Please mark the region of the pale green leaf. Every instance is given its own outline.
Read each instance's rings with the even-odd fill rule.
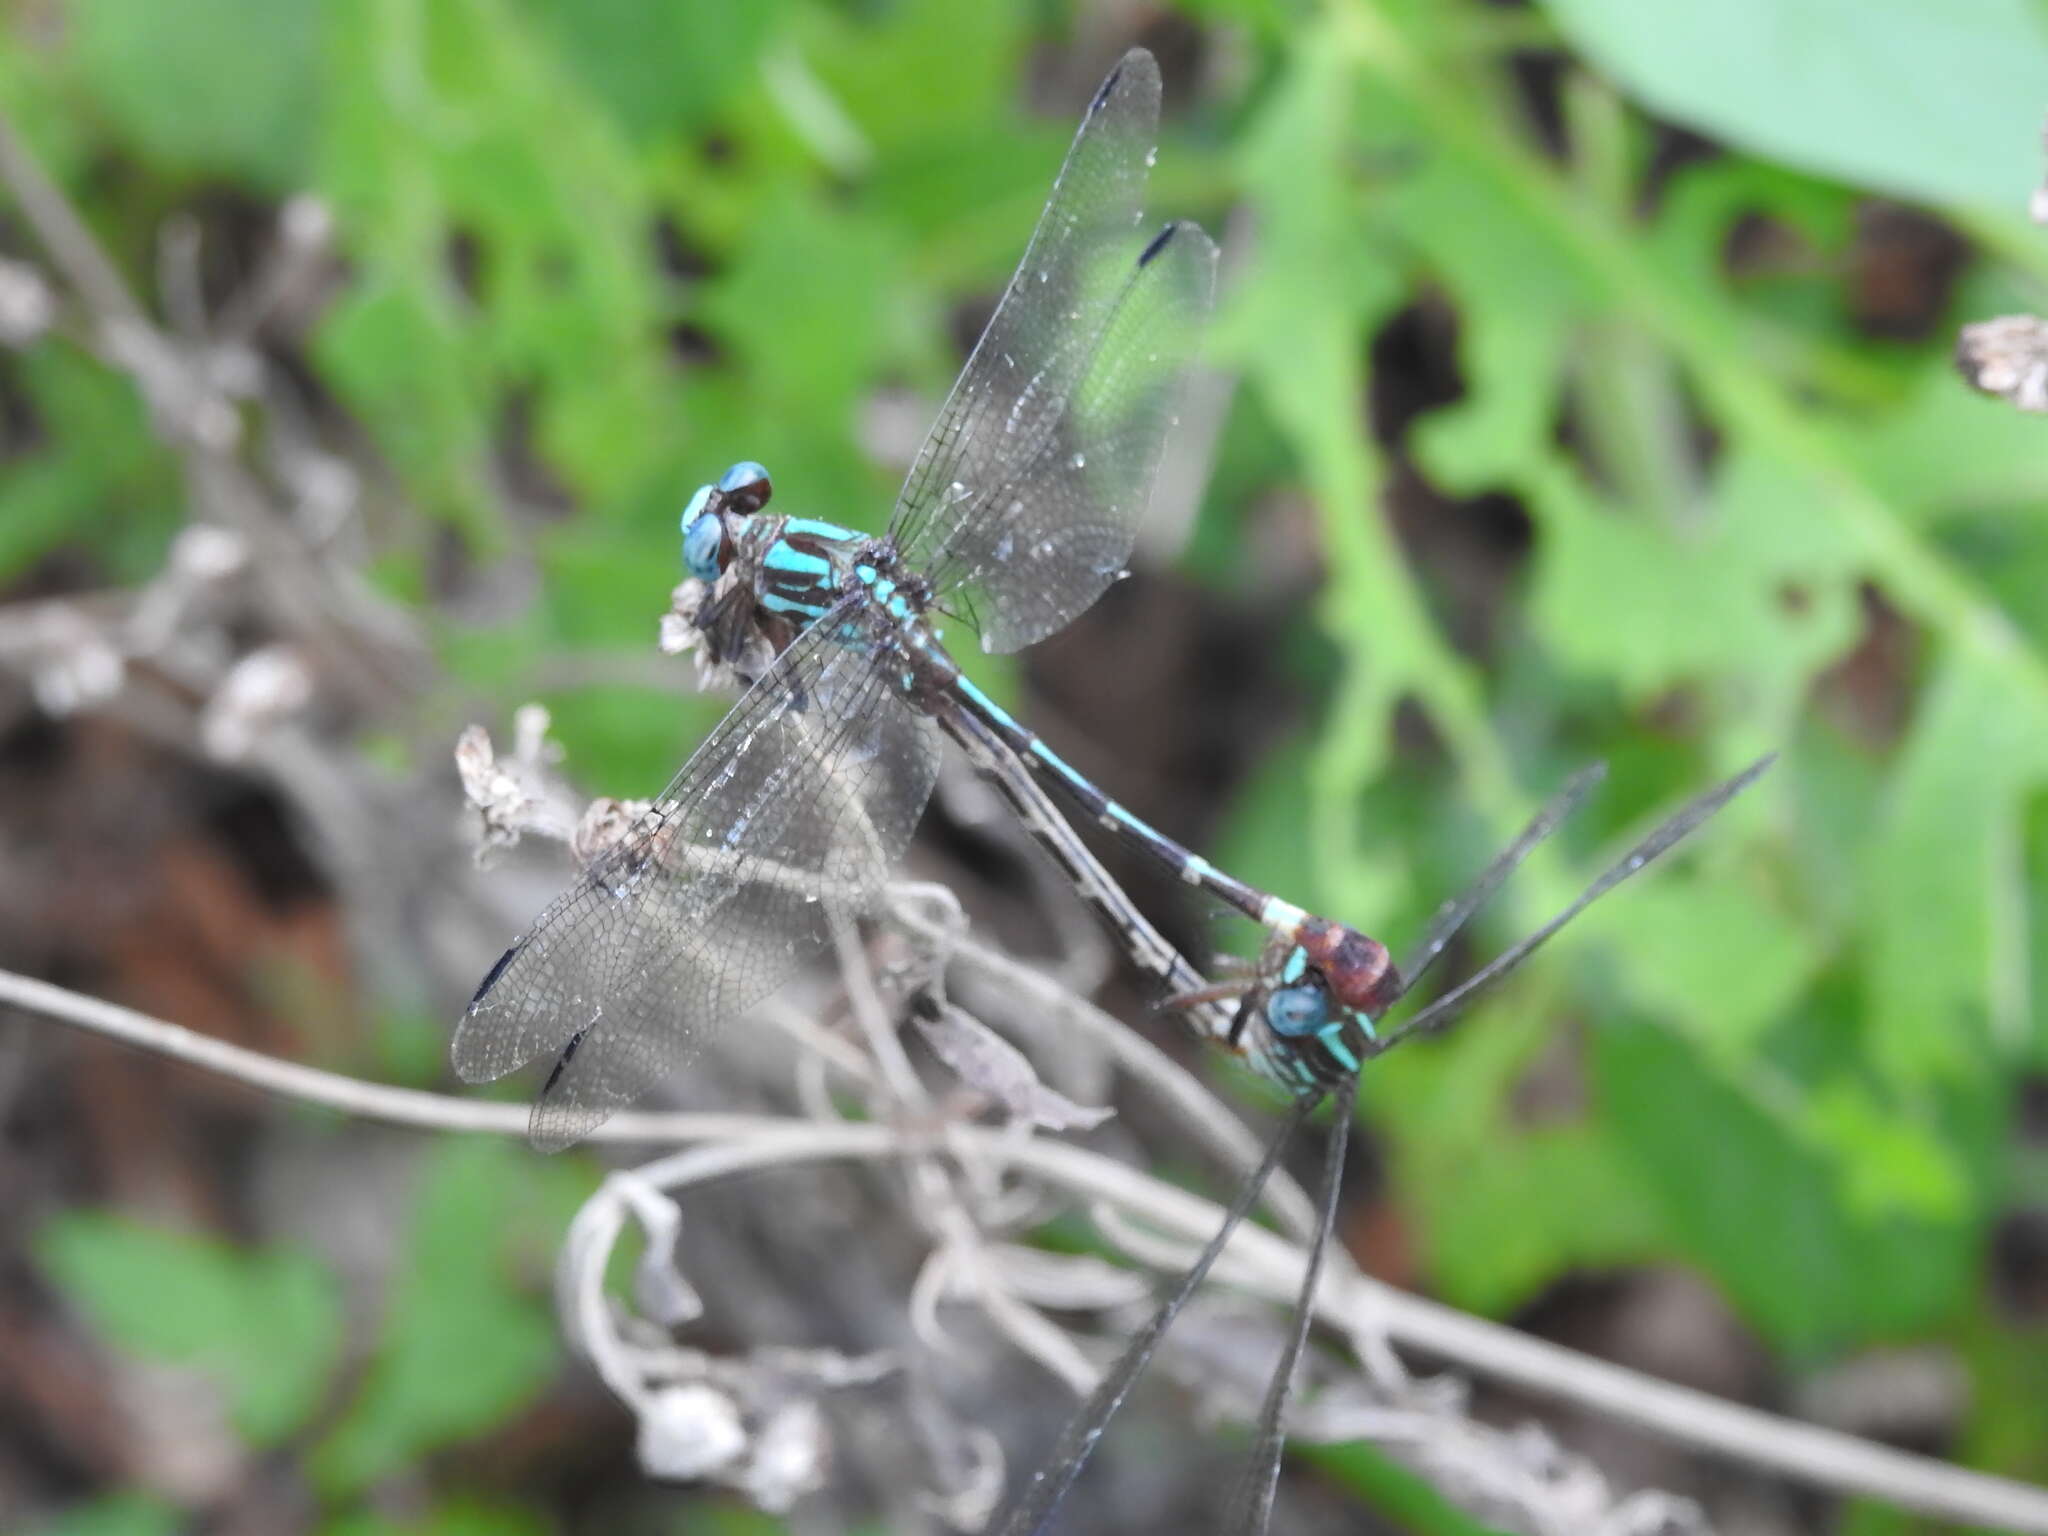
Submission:
[[[1978,651],[1948,655],[1921,706],[1879,823],[1870,834],[1865,941],[1872,1061],[1896,1084],[1909,1090],[1935,1077],[1977,1077],[1999,1056],[2016,1057],[2026,1048],[2031,1031],[2025,911],[2029,900],[2020,841],[2022,794],[2048,776],[2048,726],[2031,697],[2009,687],[2004,670]]]
[[[724,0],[666,0],[658,5],[639,0],[521,0],[593,95],[609,107],[633,138],[645,141],[703,129],[721,109],[738,99],[762,110],[758,57],[783,8],[774,0],[756,0],[736,5]]]
[[[1843,1204],[1841,1165],[1811,1145],[1804,1128],[1773,1113],[1767,1096],[1746,1088],[1685,1040],[1654,1027],[1626,1026],[1598,1030],[1593,1064],[1602,1113],[1623,1155],[1657,1197],[1666,1223],[1684,1249],[1714,1275],[1747,1317],[1782,1348],[1819,1352],[1874,1333],[1926,1326],[1949,1311],[1972,1285],[1978,1249],[1973,1223],[1906,1218],[1894,1203],[1881,1214],[1859,1216]]]
[[[2000,211],[2021,209],[2038,178],[2042,80],[2048,80],[2048,36],[2040,9],[2024,0],[1669,0],[1545,0],[1546,8],[1575,47],[1659,114],[1754,153],[1893,195]]]
[[[136,150],[154,161],[190,172],[240,174],[273,191],[292,191],[305,178],[314,116],[307,107],[318,96],[321,0],[180,0],[175,6],[152,0],[75,0],[64,12],[72,28],[78,68],[103,111],[121,128]]]
[[[197,1368],[219,1384],[237,1428],[255,1445],[273,1445],[299,1428],[318,1405],[342,1343],[339,1297],[332,1277],[309,1257],[285,1248],[240,1251],[214,1239],[150,1227],[110,1213],[76,1212],[55,1219],[40,1230],[35,1244],[42,1266],[113,1344],[151,1358]]]

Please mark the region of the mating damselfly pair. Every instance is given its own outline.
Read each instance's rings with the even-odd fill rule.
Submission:
[[[1592,774],[1572,781],[1464,896],[1443,908],[1412,963],[1397,970],[1378,941],[1241,882],[1158,832],[1097,788],[967,680],[941,644],[939,616],[973,627],[987,650],[1016,651],[1067,625],[1118,578],[1129,556],[1213,292],[1217,251],[1193,224],[1143,228],[1141,203],[1157,127],[1161,81],[1151,55],[1134,49],[1109,76],[1090,105],[1020,265],[912,466],[885,534],[875,538],[820,519],[769,515],[770,479],[762,466],[742,462],[691,499],[682,519],[684,559],[703,596],[691,617],[707,656],[740,672],[752,685],[641,819],[554,902],[484,978],[457,1032],[453,1055],[465,1079],[492,1080],[537,1059],[548,1065],[531,1124],[538,1145],[565,1146],[702,1050],[725,1023],[765,996],[828,942],[836,919],[872,908],[932,792],[944,733],[981,761],[1022,767],[1099,824],[1269,931],[1261,961],[1243,976],[1175,998],[1294,1098],[1296,1106],[1217,1236],[1068,1429],[1059,1449],[996,1528],[1021,1533],[1043,1526],[1179,1305],[1193,1292],[1280,1158],[1288,1135],[1326,1095],[1338,1106],[1304,1303],[1334,1214],[1343,1137],[1360,1068],[1399,1038],[1442,1022],[1595,899],[1701,824],[1763,769],[1760,763],[1688,804],[1613,865],[1559,916],[1389,1033],[1377,1026],[1479,905],[1591,785]],[[1305,1304],[1264,1405],[1259,1443],[1228,1529],[1263,1530],[1279,1462],[1281,1410],[1308,1327]],[[1171,976],[1158,941],[1071,837],[1048,841],[1142,963]]]

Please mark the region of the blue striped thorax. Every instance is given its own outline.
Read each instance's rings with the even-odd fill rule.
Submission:
[[[922,615],[929,594],[925,584],[899,569],[892,548],[864,533],[822,520],[761,515],[772,488],[765,468],[745,461],[732,467],[716,485],[698,488],[682,517],[684,561],[692,576],[715,589],[696,611],[694,623],[706,638],[707,657],[715,663],[733,663],[756,638],[765,638],[777,654],[859,583],[890,618],[908,628]],[[851,642],[860,626],[850,624],[846,639]]]
[[[688,501],[681,519],[684,563],[692,576],[715,587],[732,570],[750,590],[728,604],[708,604],[700,624],[708,633],[720,615],[759,605],[760,613],[743,615],[752,621],[773,616],[789,621],[778,649],[802,627],[818,617],[839,597],[854,551],[866,542],[865,536],[835,524],[801,518],[772,518],[758,515],[770,499],[772,484],[765,468],[748,460],[731,467],[716,485],[701,486]]]

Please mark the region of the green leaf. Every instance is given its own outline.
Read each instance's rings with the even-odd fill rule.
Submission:
[[[519,1286],[511,1261],[538,1226],[554,1226],[554,1212],[534,1209],[533,1197],[559,1195],[564,1179],[580,1177],[573,1163],[550,1169],[538,1181],[528,1152],[481,1139],[441,1142],[427,1161],[405,1244],[406,1267],[392,1288],[381,1342],[362,1391],[333,1435],[315,1451],[313,1467],[320,1484],[336,1492],[359,1489],[412,1463],[430,1450],[486,1432],[533,1399],[554,1369],[556,1345],[547,1312]]]
[[[35,1527],[35,1536],[174,1536],[187,1529],[188,1517],[168,1504],[136,1494],[117,1494],[70,1508],[49,1523]]]
[[[2029,903],[2021,834],[2022,795],[2048,775],[2048,726],[2028,694],[2014,692],[1996,659],[1973,650],[1948,655],[1920,709],[1869,846],[1865,939],[1870,1008],[1869,1039],[1874,1065],[1907,1091],[1938,1077],[1953,1080],[1981,1077],[1999,1057],[2016,1060],[2029,1048],[2031,1032],[2026,914]]]
[[[15,382],[30,402],[39,430],[32,442],[0,461],[0,580],[15,575],[48,551],[70,541],[89,545],[115,579],[139,579],[160,569],[164,549],[179,517],[174,459],[150,433],[143,404],[130,380],[67,348],[41,345],[15,359]]]
[[[1318,622],[1343,654],[1344,668],[1303,787],[1315,831],[1312,880],[1296,898],[1336,911],[1360,910],[1373,892],[1357,877],[1364,866],[1358,797],[1387,762],[1386,723],[1404,685],[1433,682],[1446,664],[1381,519],[1359,515],[1377,496],[1383,466],[1354,414],[1364,391],[1364,339],[1401,301],[1400,276],[1371,237],[1349,134],[1358,88],[1355,64],[1326,38],[1311,34],[1292,50],[1280,81],[1246,136],[1237,162],[1273,252],[1225,305],[1216,325],[1216,350],[1238,364],[1298,460],[1317,502],[1329,582],[1316,607]]]
[[[884,226],[791,192],[778,193],[763,209],[727,271],[704,289],[701,317],[733,351],[742,371],[738,384],[748,391],[762,421],[789,420],[795,429],[850,443],[855,394],[868,383],[884,337],[880,321],[904,258]],[[778,497],[787,477],[777,468]]]
[[[1486,1536],[1498,1530],[1465,1513],[1426,1477],[1397,1461],[1386,1452],[1368,1443],[1315,1445],[1297,1443],[1289,1446],[1290,1457],[1304,1461],[1349,1490],[1367,1507],[1385,1516],[1390,1528],[1415,1536]]]
[[[1804,515],[1815,491],[1808,477],[1777,461],[1737,451],[1719,467],[1711,511],[1688,524],[1606,504],[1560,461],[1528,488],[1544,530],[1531,602],[1533,620],[1560,658],[1597,676],[1611,677],[1638,703],[1707,678],[1736,683],[1773,736],[1789,730],[1803,704],[1808,677],[1854,642],[1861,618],[1854,595],[1855,552],[1835,538],[1831,525]]]
[[[76,0],[64,12],[73,30],[78,71],[105,113],[146,160],[190,172],[244,175],[271,191],[292,191],[306,176],[314,117],[308,105],[317,98],[321,0],[180,0],[175,6],[151,0]]]
[[[486,483],[492,449],[505,437],[580,500],[601,508],[635,493],[675,440],[648,189],[614,121],[542,42],[512,0],[456,0],[429,7],[329,0],[326,37],[333,83],[324,106],[321,181],[356,266],[356,280],[318,338],[322,364],[435,514],[475,521],[503,501]]]
[[[506,1505],[459,1501],[441,1505],[423,1517],[401,1522],[375,1514],[357,1513],[335,1520],[322,1527],[320,1536],[543,1536],[554,1527],[538,1513]]]
[[[962,6],[950,0],[894,0],[886,6],[849,5],[806,8],[802,19],[812,39],[804,54],[823,82],[879,148],[901,147],[917,152],[986,126],[996,105],[1016,99],[1014,62],[1025,39],[1023,6],[996,3]]]
[[[1767,894],[1736,880],[1730,859],[1713,860],[1706,875],[1664,869],[1574,930],[1580,943],[1603,933],[1633,1002],[1660,1018],[1684,1025],[1702,1050],[1733,1057],[1747,1056],[1791,1012],[1819,969],[1823,958],[1813,936],[1788,914],[1774,908]],[[1718,824],[1705,835],[1732,838],[1732,829]]]
[[[1733,1080],[1691,1043],[1662,1030],[1637,1025],[1597,1030],[1593,1062],[1600,1105],[1624,1156],[1660,1202],[1664,1220],[1686,1250],[1724,1286],[1745,1315],[1783,1348],[1808,1353],[1832,1349],[1865,1336],[1928,1326],[1956,1307],[1972,1285],[1978,1250],[1975,1223],[1908,1218],[1894,1203],[1865,1217],[1843,1204],[1839,1164],[1765,1107],[1771,1097]]]
[[[1881,192],[2005,212],[2021,209],[2038,180],[2042,81],[2048,78],[2048,36],[2039,7],[2021,0],[1670,0],[1650,6],[1634,0],[1546,0],[1546,8],[1575,47],[1656,112],[1755,153]]]
[[[658,5],[639,0],[522,0],[522,8],[532,14],[591,93],[605,103],[632,137],[643,142],[700,130],[736,97],[762,106],[758,58],[784,7],[775,0],[757,0],[737,6],[725,0],[665,0]]]
[[[338,1291],[331,1276],[311,1258],[282,1247],[243,1252],[211,1238],[159,1230],[111,1213],[73,1213],[47,1223],[35,1239],[38,1258],[55,1282],[114,1344],[139,1354],[198,1369],[214,1379],[225,1395],[235,1426],[258,1447],[275,1444],[303,1425],[318,1405],[340,1350],[341,1318]]]
[[[1878,1099],[1859,1084],[1838,1080],[1825,1084],[1810,1100],[1802,1121],[1814,1138],[1834,1152],[1845,1172],[1844,1203],[1850,1215],[1867,1221],[1895,1215],[1958,1224],[1970,1216],[1976,1197],[1970,1186],[1968,1172],[1932,1127]]]
[[[1528,1300],[1565,1269],[1628,1263],[1661,1250],[1666,1237],[1657,1206],[1626,1159],[1617,1159],[1600,1126],[1582,1114],[1538,1124],[1521,1124],[1517,1091],[1540,1055],[1570,1046],[1556,1037],[1557,1018],[1526,983],[1512,999],[1462,1019],[1453,1045],[1400,1051],[1372,1067],[1365,1086],[1373,1114],[1395,1134],[1400,1151],[1396,1167],[1406,1208],[1415,1212],[1432,1282],[1448,1300],[1468,1309],[1498,1315]]]

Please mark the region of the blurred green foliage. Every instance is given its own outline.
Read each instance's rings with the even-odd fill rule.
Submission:
[[[416,1472],[424,1456],[500,1425],[536,1400],[559,1365],[554,1324],[532,1281],[550,1270],[550,1248],[592,1186],[592,1171],[571,1159],[533,1168],[521,1150],[485,1138],[439,1142],[422,1162],[373,1337],[350,1350],[368,1369],[348,1375],[346,1400],[335,1413],[344,1335],[339,1285],[325,1265],[306,1253],[277,1246],[254,1252],[100,1213],[75,1212],[43,1227],[36,1240],[41,1265],[111,1344],[136,1356],[190,1368],[220,1392],[239,1434],[255,1448],[309,1435],[311,1476],[335,1514],[335,1536],[460,1536],[485,1531],[513,1536],[537,1528],[506,1511],[449,1504],[424,1521],[396,1526],[366,1514],[361,1503],[383,1479]],[[163,1529],[153,1505],[119,1498],[81,1511],[57,1531],[114,1535]]]
[[[1285,646],[1311,710],[1297,738],[1271,744],[1215,852],[1247,876],[1399,942],[1571,766],[1613,760],[1604,808],[1530,869],[1493,931],[1531,919],[1661,803],[1770,747],[1783,763],[1678,865],[1609,904],[1450,1041],[1375,1066],[1368,1094],[1433,1286],[1469,1307],[1511,1309],[1575,1266],[1686,1261],[1796,1364],[1883,1339],[1945,1337],[1981,1366],[1978,1451],[2009,1472],[2048,1474],[2047,1442],[1989,1428],[2042,1417],[2027,1379],[1992,1364],[2025,1344],[1990,1311],[1981,1280],[1989,1222],[2019,1191],[2011,1125],[2019,1076],[2048,1066],[2040,971],[2048,858],[2048,428],[1965,392],[1947,362],[1954,322],[2042,304],[2048,249],[2018,218],[2034,180],[2048,33],[2029,0],[1723,0],[1710,4],[1191,0],[1157,26],[1206,45],[1199,79],[1168,71],[1169,120],[1153,207],[1209,222],[1246,207],[1257,233],[1228,279],[1210,356],[1242,381],[1187,568],[1238,601],[1281,492],[1309,496],[1327,579]],[[166,213],[222,191],[264,203],[305,191],[332,208],[349,277],[309,342],[318,383],[363,428],[415,518],[390,522],[377,572],[437,626],[452,673],[511,705],[552,657],[644,649],[676,566],[674,515],[691,487],[742,455],[774,468],[779,503],[878,527],[893,477],[860,449],[862,411],[885,384],[938,398],[955,364],[949,307],[995,289],[1020,250],[1097,62],[1064,71],[1058,112],[1027,109],[1033,67],[1089,33],[1063,5],[935,0],[297,0],[69,0],[21,10],[0,61],[9,117],[137,278]],[[372,1377],[319,1462],[336,1495],[515,1408],[548,1369],[545,1324],[499,1286],[476,1151],[451,1150],[433,1181]],[[299,1423],[333,1341],[332,1297],[298,1259],[247,1255],[82,1217],[45,1235],[51,1269],[118,1344],[212,1363],[256,1443]],[[41,431],[0,473],[0,576],[61,545],[88,545],[116,578],[147,572],[181,513],[175,469],[125,382],[71,351],[47,346],[5,362]],[[1510,495],[1531,519],[1533,547],[1484,655],[1452,646],[1438,591],[1383,517],[1391,448],[1366,431],[1373,338],[1422,298],[1454,315],[1462,396],[1417,418],[1398,447],[1443,495]],[[1923,204],[1974,242],[1947,309],[1916,339],[1888,339],[1858,311],[1855,269],[1871,196]],[[550,697],[587,788],[643,793],[713,717],[615,689]],[[542,573],[533,610],[483,630],[435,613],[429,562],[450,535],[481,563],[530,550]],[[574,515],[536,523],[496,494],[492,456],[512,418]],[[1908,637],[1877,691],[1897,696],[1896,725],[1861,724],[1843,666],[1883,608]],[[1516,1091],[1563,1035],[1579,1052],[1572,1106],[1532,1116]],[[302,1340],[296,1364],[219,1337],[220,1310],[254,1308]],[[1561,59],[1550,122],[1533,116],[1512,64],[1531,52]],[[1441,745],[1428,769],[1396,758],[1393,721],[1409,704]],[[144,1318],[121,1287],[145,1260],[185,1304]],[[1667,156],[1645,106],[1716,141],[1717,153]],[[1761,221],[1776,255],[1729,259]]]
[[[306,1256],[281,1249],[243,1255],[215,1241],[145,1227],[117,1217],[80,1212],[59,1219],[39,1233],[39,1254],[46,1271],[84,1308],[103,1337],[136,1353],[199,1369],[221,1386],[235,1428],[254,1446],[272,1446],[305,1425],[340,1354],[340,1310],[337,1290],[324,1270]]]

